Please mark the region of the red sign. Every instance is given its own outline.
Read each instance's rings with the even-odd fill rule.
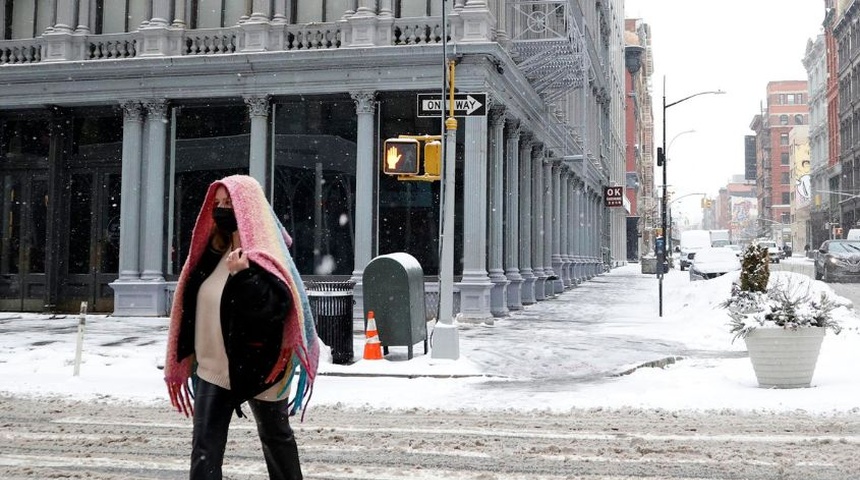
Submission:
[[[604,202],[606,207],[622,207],[623,205],[624,191],[623,193],[624,187],[620,186],[612,186],[608,187],[604,187]]]

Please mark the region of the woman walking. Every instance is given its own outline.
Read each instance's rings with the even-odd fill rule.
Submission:
[[[210,186],[193,230],[189,253],[179,278],[172,305],[165,369],[165,376],[172,405],[187,416],[193,416],[190,479],[220,479],[229,425],[233,412],[243,418],[241,405],[247,401],[255,418],[270,479],[298,480],[302,477],[296,441],[288,420],[309,397],[318,364],[319,348],[306,294],[288,249],[291,239],[277,219],[258,182],[249,176],[235,175],[213,182]]]

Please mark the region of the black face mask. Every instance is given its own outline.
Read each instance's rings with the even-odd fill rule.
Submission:
[[[214,222],[219,229],[228,233],[234,233],[238,228],[237,221],[235,215],[234,210],[230,208],[215,208],[212,215]]]

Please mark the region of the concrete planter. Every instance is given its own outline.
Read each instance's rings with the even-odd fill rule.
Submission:
[[[779,328],[757,328],[744,338],[760,388],[809,388],[826,329],[822,327],[811,327],[794,330]]]

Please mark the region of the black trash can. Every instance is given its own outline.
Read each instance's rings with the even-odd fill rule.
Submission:
[[[354,301],[353,296],[353,289],[354,283],[350,281],[305,281],[304,283],[314,317],[315,326],[320,340],[331,349],[332,361],[337,364],[349,364],[353,358],[353,335],[352,314]]]

